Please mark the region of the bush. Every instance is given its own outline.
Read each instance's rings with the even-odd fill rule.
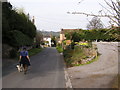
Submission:
[[[74,49],[75,43],[73,41],[71,44],[71,49]]]
[[[60,54],[61,52],[62,54],[63,50],[62,46],[57,46],[56,48]]]
[[[74,60],[71,59],[71,58],[73,54],[73,50],[70,48],[66,48],[63,52],[64,59],[66,63],[67,67],[72,67],[73,65],[72,64]]]
[[[78,43],[79,45],[88,46],[88,43]]]
[[[65,49],[63,53],[65,62],[66,62],[67,67],[70,67],[82,64],[82,60],[88,59],[89,58],[93,56],[94,55],[93,52],[95,51],[91,51],[92,49],[92,47],[90,47],[91,45],[87,45],[87,47],[85,46],[76,46],[78,45],[74,46],[74,49],[68,48]],[[88,47],[88,46],[89,46],[89,47]]]

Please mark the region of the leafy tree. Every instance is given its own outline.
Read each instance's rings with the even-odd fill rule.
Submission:
[[[2,39],[3,43],[4,43],[8,44],[14,47],[18,47],[22,45],[31,45],[33,43],[33,39],[36,35],[36,28],[35,26],[27,16],[24,12],[18,13],[17,11],[13,10],[12,5],[8,2],[2,2],[2,37],[3,41]],[[22,40],[23,39],[25,40]]]
[[[76,32],[73,32],[72,35],[71,41],[72,40],[75,42],[79,42],[80,40],[80,34]]]
[[[51,43],[53,43],[52,47],[53,46],[57,47],[56,46],[57,42],[56,41],[56,37],[54,35],[51,39]]]
[[[67,40],[71,40],[71,33],[66,33],[65,36]]]

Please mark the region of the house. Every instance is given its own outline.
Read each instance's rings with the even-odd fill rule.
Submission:
[[[60,36],[60,43],[62,43],[62,41],[66,39],[65,35],[66,33],[77,32],[81,31],[81,29],[61,29]],[[70,41],[69,40],[69,42],[70,42]]]
[[[46,43],[44,44],[51,47],[51,36],[48,35],[43,37],[43,41]]]

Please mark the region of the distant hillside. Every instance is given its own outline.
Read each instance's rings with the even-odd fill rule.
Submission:
[[[48,31],[41,31],[44,36],[46,36],[50,35],[58,37],[60,34],[60,32]]]

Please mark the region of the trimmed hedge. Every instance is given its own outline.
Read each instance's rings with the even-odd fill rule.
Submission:
[[[32,39],[26,35],[21,32],[17,30],[13,30],[15,31],[12,31],[8,34],[10,35],[9,40],[10,42],[8,43],[12,46],[16,46],[14,47],[18,46],[31,45],[32,45],[33,41],[33,39]]]

